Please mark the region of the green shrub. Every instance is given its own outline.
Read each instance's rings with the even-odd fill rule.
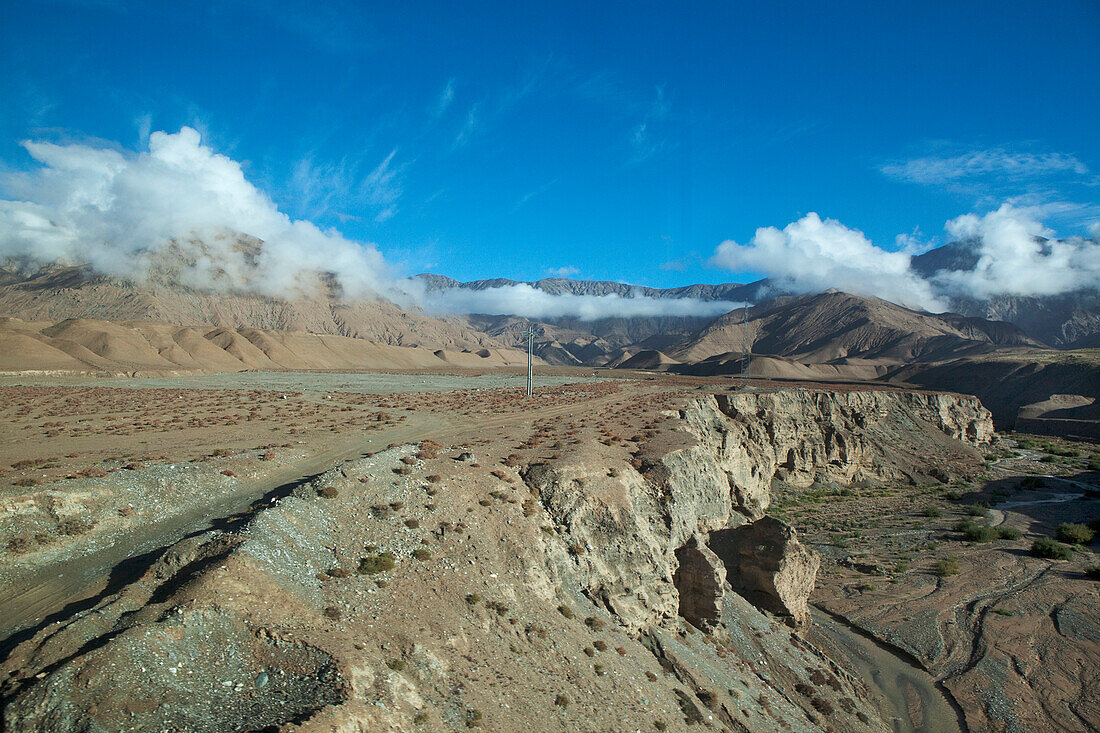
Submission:
[[[936,564],[934,572],[938,577],[947,577],[953,575],[958,574],[959,570],[959,562],[957,558],[953,557],[947,557],[939,560]]]
[[[963,509],[964,514],[971,516],[985,516],[988,511],[988,505],[980,502],[974,504],[966,505]]]
[[[472,593],[465,596],[465,601],[468,605],[473,606],[477,605],[482,599],[480,595],[476,593]]]
[[[422,548],[418,548],[412,552],[412,557],[417,560],[424,561],[431,560],[432,554],[429,550]]]
[[[1071,544],[1079,544],[1084,545],[1090,543],[1093,539],[1095,535],[1094,531],[1084,524],[1076,523],[1061,523],[1056,530],[1056,535],[1058,540]]]
[[[997,528],[998,539],[1019,540],[1022,536],[1021,531],[1013,527],[1001,526]]]
[[[1094,565],[1087,568],[1085,572],[1088,577],[1093,579],[1100,580],[1100,565]]]
[[[392,553],[384,552],[384,553],[361,559],[357,572],[360,574],[375,574],[392,570],[396,565],[396,559]]]
[[[404,670],[406,665],[404,661],[397,659],[386,662],[387,667],[395,671],[400,672]]]
[[[1030,476],[1025,478],[1020,482],[1020,487],[1026,489],[1039,489],[1045,487],[1045,481],[1040,477]]]
[[[936,506],[929,506],[924,509],[923,514],[925,517],[934,518],[938,518],[943,516],[943,511],[940,507]]]
[[[1072,558],[1072,549],[1066,546],[1049,538],[1040,538],[1034,542],[1031,548],[1031,554],[1038,557],[1061,560],[1068,560]]]
[[[993,541],[999,537],[998,529],[985,525],[973,525],[966,530],[965,535],[967,540],[974,542],[984,543]]]

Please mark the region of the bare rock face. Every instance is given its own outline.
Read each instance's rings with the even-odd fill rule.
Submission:
[[[731,586],[756,605],[770,612],[791,617],[801,625],[809,620],[808,600],[813,588],[820,560],[818,555],[801,544],[794,529],[777,519],[767,517],[741,527],[711,533],[709,543],[726,568]]]
[[[691,542],[675,551],[678,567],[674,575],[674,581],[679,597],[679,613],[693,625],[699,628],[712,628],[718,624],[721,616],[726,582],[726,569],[716,554],[699,538],[694,538]]]
[[[719,552],[734,585],[758,592],[764,607],[802,622],[807,616],[806,603],[819,563],[783,523],[764,519],[774,480],[807,487],[821,482],[844,486],[857,482],[911,481],[929,476],[939,458],[981,460],[974,447],[988,441],[993,429],[990,414],[975,397],[890,391],[841,392],[792,389],[701,396],[690,401],[676,416],[677,429],[685,434],[682,446],[662,454],[643,473],[626,466],[610,475],[604,463],[588,459],[531,465],[522,476],[574,551],[571,556],[551,556],[551,576],[571,578],[635,632],[680,614],[707,625],[712,604],[721,604],[720,588],[706,601],[702,590],[714,584],[703,578],[721,572],[721,564],[708,561],[716,533],[752,523],[749,535],[770,548],[746,555]],[[682,588],[690,588],[686,604]]]

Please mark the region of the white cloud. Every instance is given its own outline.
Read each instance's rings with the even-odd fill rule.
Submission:
[[[534,319],[549,319],[565,317],[576,317],[586,321],[614,317],[658,317],[691,316],[716,317],[745,304],[723,301],[706,301],[688,298],[666,299],[647,297],[624,297],[614,294],[599,296],[566,294],[552,295],[527,284],[516,284],[507,286],[477,290],[462,288],[451,288],[422,293],[416,298],[426,310],[435,312],[465,313],[499,315],[509,314]]]
[[[968,214],[947,222],[945,227],[951,238],[976,241],[978,260],[972,271],[942,271],[932,280],[936,287],[947,294],[982,298],[1003,294],[1043,296],[1066,292],[1086,287],[1100,287],[1100,244],[1082,238],[1054,239],[1054,234],[1028,212],[1006,204],[983,216]],[[1097,233],[1095,222],[1089,232]]]
[[[391,165],[397,152],[396,148],[366,177],[360,186],[360,190],[365,196],[370,205],[380,209],[375,218],[376,222],[383,222],[393,217],[397,212],[396,204],[402,193],[402,188],[399,176],[399,170]]]
[[[712,265],[734,271],[752,271],[762,273],[775,280],[780,287],[796,292],[819,292],[833,287],[855,294],[876,296],[903,305],[937,311],[946,310],[946,303],[932,292],[931,286],[910,270],[910,256],[903,252],[889,252],[874,245],[860,232],[830,219],[823,220],[814,212],[780,230],[774,227],[758,228],[749,245],[743,246],[731,240],[719,245],[711,259]]]
[[[570,266],[564,266],[559,268],[552,268],[547,271],[549,276],[557,278],[575,278],[580,272],[576,267]]]
[[[479,125],[479,116],[477,104],[468,110],[464,123],[456,135],[453,142],[452,148],[456,149],[466,144],[477,129]]]
[[[455,79],[451,78],[448,82],[437,98],[431,110],[432,117],[437,118],[443,115],[450,106],[453,101],[455,94]]]
[[[1058,153],[1037,154],[1014,152],[999,148],[984,150],[976,150],[953,156],[943,157],[930,156],[886,164],[880,167],[881,172],[891,177],[911,182],[930,185],[941,185],[975,177],[994,176],[1018,178],[1029,178],[1055,174],[1069,174],[1084,175],[1088,173],[1088,167],[1073,155]]]
[[[204,146],[195,130],[186,126],[177,133],[152,132],[148,151],[135,154],[83,145],[62,145],[27,141],[24,146],[40,167],[27,173],[4,173],[0,186],[8,200],[0,201],[0,258],[12,257],[43,263],[59,260],[88,264],[107,274],[143,278],[158,256],[171,252],[179,261],[182,279],[193,286],[250,290],[271,295],[287,295],[296,288],[309,287],[308,275],[333,271],[348,294],[359,295],[385,291],[392,280],[382,256],[373,246],[350,241],[334,230],[323,231],[308,221],[294,220],[278,210],[270,198],[247,181],[239,163]],[[253,258],[236,241],[240,233],[264,240],[263,249]]]

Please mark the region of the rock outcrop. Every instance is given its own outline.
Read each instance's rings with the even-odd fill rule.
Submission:
[[[684,446],[643,460],[641,469],[624,467],[613,472],[586,462],[531,465],[522,475],[574,551],[579,580],[587,593],[632,628],[640,629],[680,614],[705,624],[714,614],[701,610],[721,603],[720,593],[708,600],[698,597],[698,590],[714,584],[703,576],[722,573],[720,567],[702,568],[715,532],[762,521],[770,503],[773,480],[801,487],[819,484],[846,486],[856,483],[915,482],[929,477],[937,459],[979,458],[975,448],[987,442],[993,432],[990,414],[975,398],[961,395],[886,391],[833,392],[794,389],[701,396],[692,400],[673,418],[684,437]],[[773,519],[745,534],[772,548],[735,561],[751,563],[752,569],[729,568],[731,575],[756,598],[773,599],[763,604],[768,610],[803,620],[817,564],[810,551],[798,544],[790,529]],[[680,583],[675,576],[685,559],[692,565]],[[686,605],[677,587],[694,589]],[[722,559],[729,566],[740,551],[730,550]]]
[[[821,558],[798,541],[795,529],[776,519],[766,517],[738,528],[714,531],[710,536],[710,545],[726,569],[731,586],[759,607],[780,615],[791,616],[799,625],[809,621],[808,599],[813,588]]]

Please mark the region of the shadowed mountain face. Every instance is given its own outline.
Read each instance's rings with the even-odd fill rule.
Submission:
[[[1100,290],[1093,288],[1046,296],[1010,295],[999,295],[984,299],[953,297],[949,300],[952,310],[967,316],[998,321],[1006,321],[1017,325],[1033,338],[1055,348],[1075,349],[1100,346]],[[932,278],[943,271],[971,271],[978,263],[978,243],[971,239],[951,243],[913,258],[911,264],[912,270],[923,277]]]

